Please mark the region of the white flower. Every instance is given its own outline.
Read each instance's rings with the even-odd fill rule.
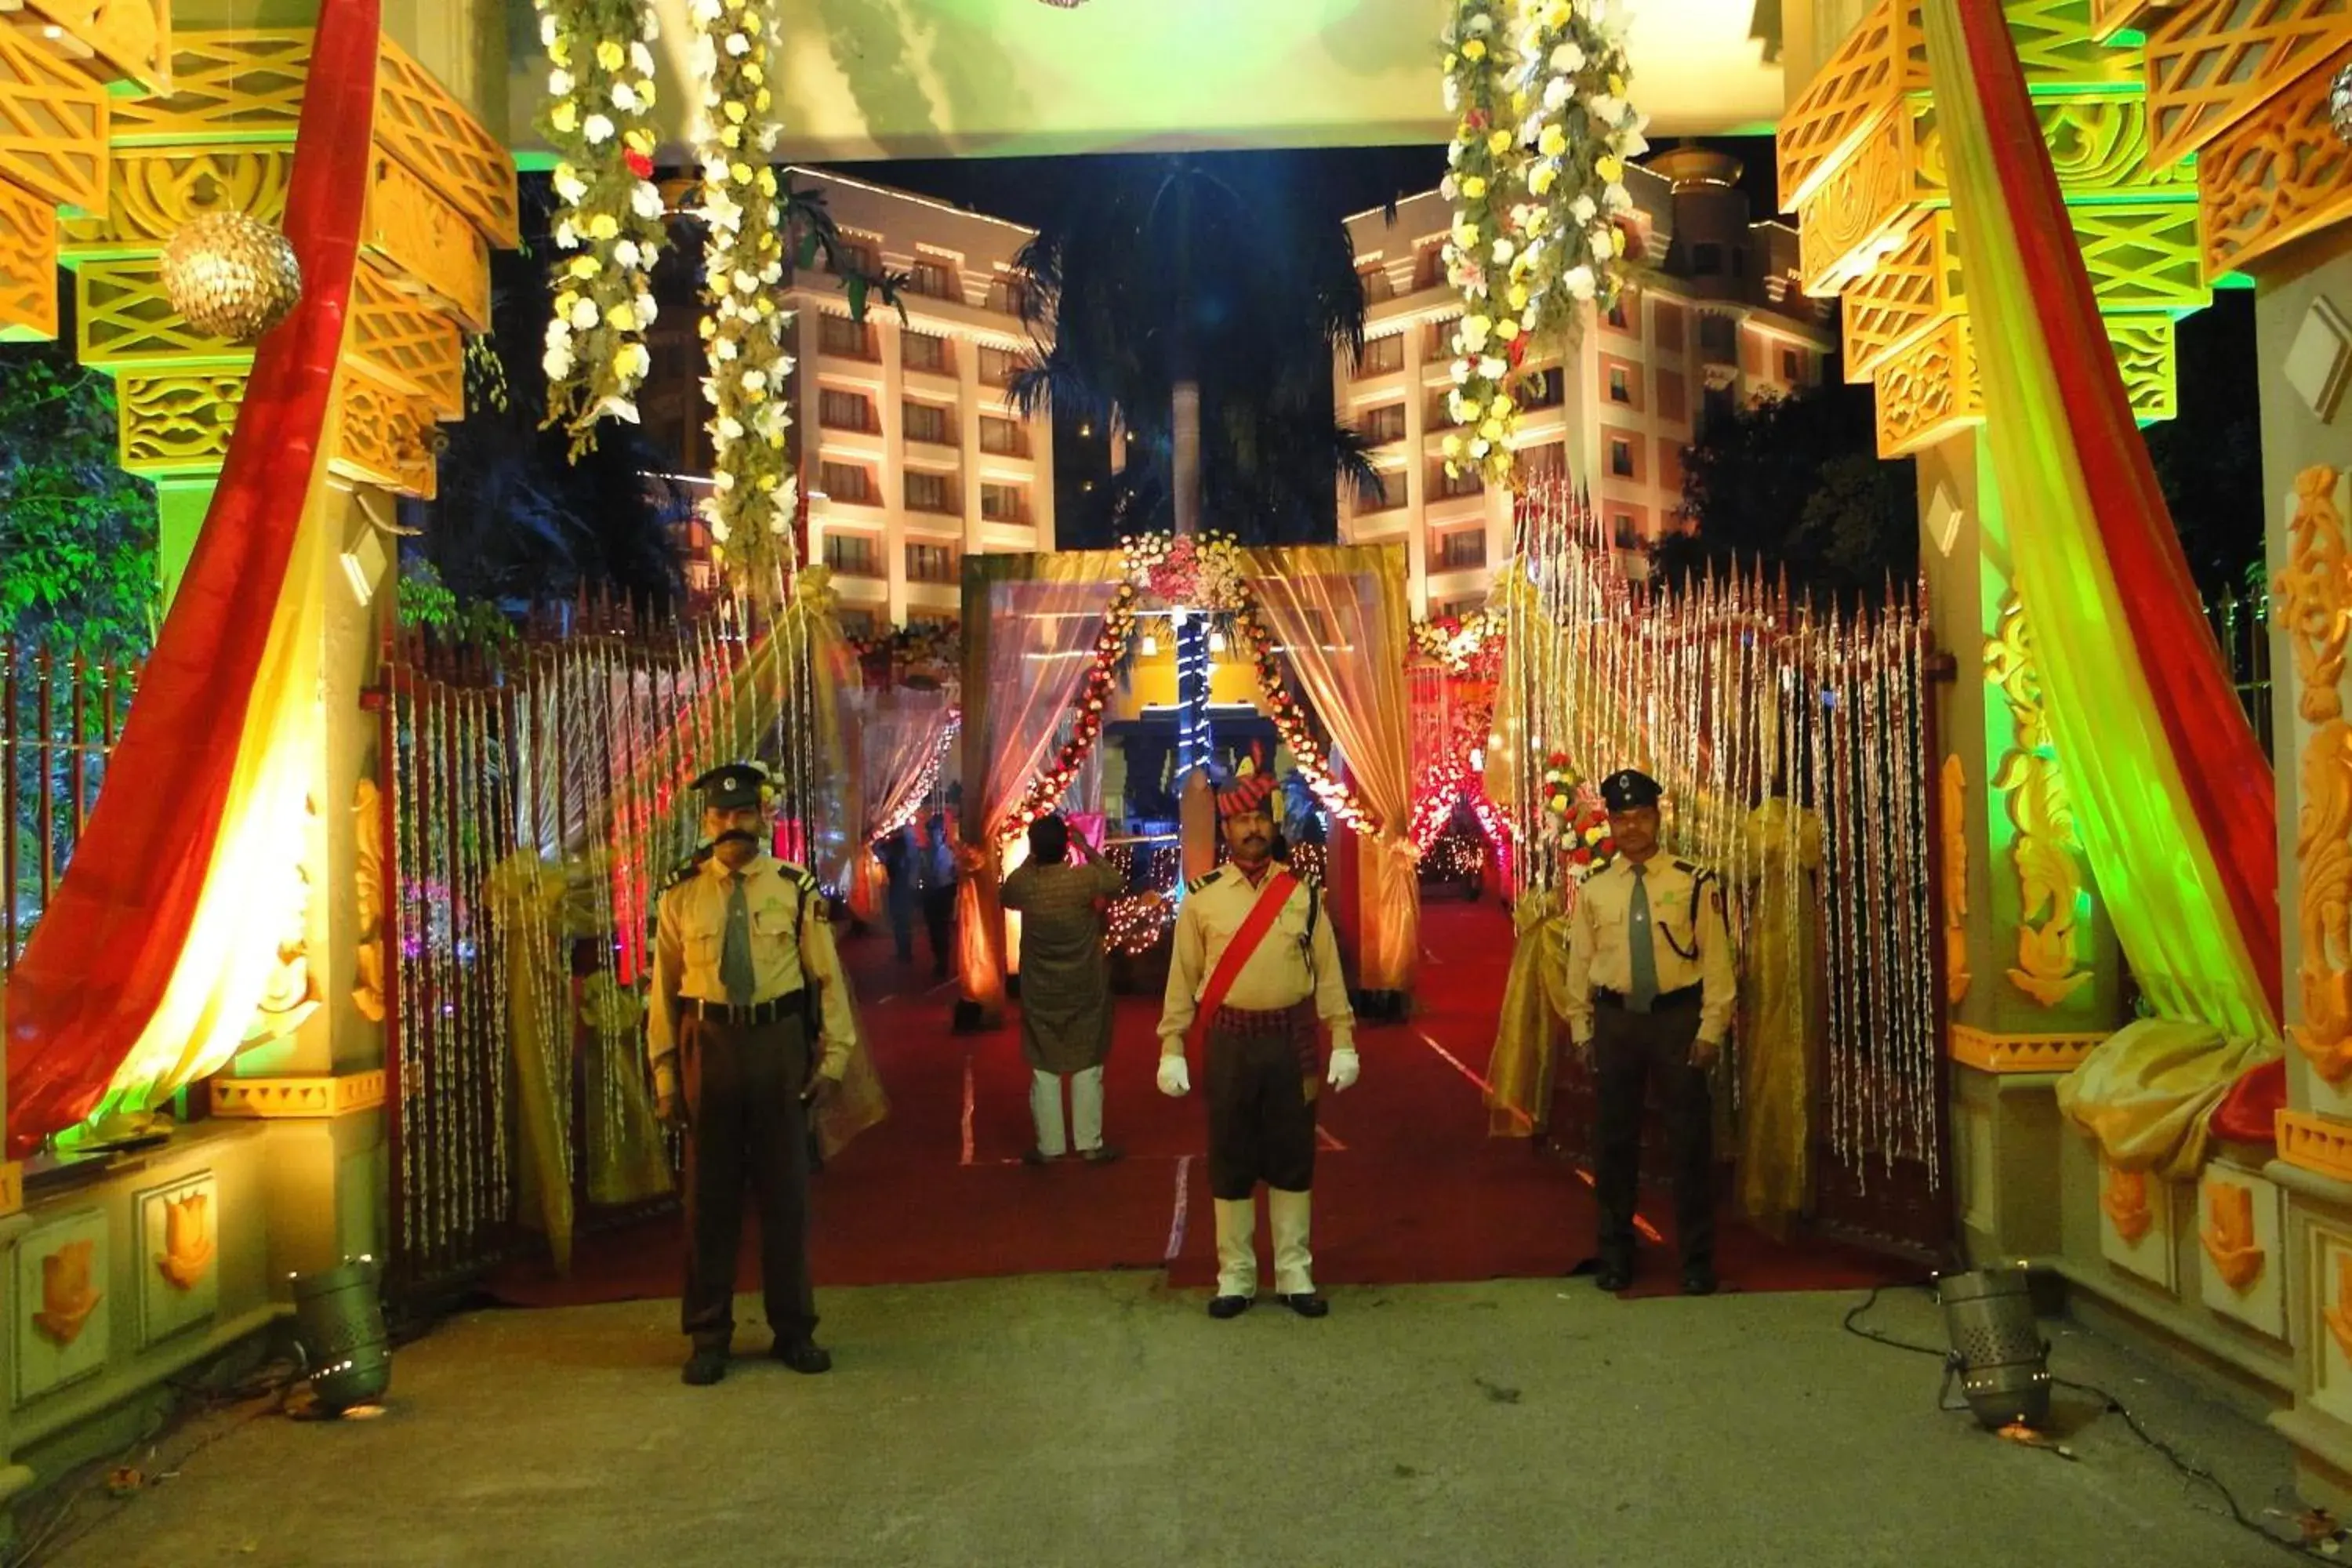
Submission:
[[[1500,381],[1508,372],[1509,367],[1507,361],[1498,356],[1487,355],[1480,360],[1478,367],[1480,375],[1490,381]]]
[[[658,309],[657,303],[649,291],[640,289],[635,294],[633,301],[637,321],[641,329],[657,320]]]
[[[1571,74],[1581,69],[1586,62],[1586,57],[1579,45],[1572,41],[1566,41],[1556,47],[1551,54],[1549,64],[1554,73]]]
[[[559,195],[567,203],[576,204],[585,196],[588,187],[576,174],[559,173],[553,176],[553,184]]]
[[[751,47],[749,39],[740,31],[729,34],[722,44],[727,54],[740,58],[747,54]]]
[[[689,63],[696,79],[709,83],[715,75],[717,70],[716,45],[707,35],[698,34],[690,46]],[[702,100],[706,107],[717,107],[718,92],[712,88],[705,91]]]
[[[714,541],[723,545],[730,539],[730,531],[726,523],[714,516],[709,521],[709,530]]]
[[[638,76],[650,79],[655,73],[656,67],[650,49],[642,42],[633,42],[629,47],[632,68]]]
[[[1650,150],[1650,144],[1640,131],[1621,131],[1611,138],[1612,151],[1622,159],[1636,158]]]
[[[731,491],[736,486],[735,476],[730,471],[722,469],[716,472],[713,477],[714,489],[721,492]]]
[[[1621,183],[1610,184],[1604,192],[1603,205],[1611,214],[1620,214],[1632,210],[1634,205],[1627,187]]]
[[[1492,248],[1492,259],[1497,265],[1507,264],[1516,253],[1516,247],[1513,241],[1507,237],[1498,237],[1494,241]]]
[[[630,399],[617,395],[605,397],[598,405],[598,412],[601,416],[615,417],[632,425],[639,423],[639,412],[635,404]]]
[[[559,221],[553,232],[552,237],[557,247],[567,250],[579,247],[580,240],[578,232],[569,217]]]
[[[745,371],[741,378],[745,391],[752,393],[764,393],[767,385],[767,379],[764,373],[756,369]]]
[[[1470,453],[1474,458],[1482,458],[1492,450],[1492,444],[1483,437],[1474,438],[1469,445]]]
[[[614,254],[616,264],[625,268],[634,269],[640,265],[642,254],[635,241],[624,237],[615,243]]]
[[[635,94],[626,82],[615,82],[611,92],[611,100],[615,109],[625,113],[635,112],[640,106]]]
[[[1443,107],[1450,113],[1458,113],[1460,98],[1458,84],[1453,77],[1446,77],[1443,83]]]
[[[597,305],[592,300],[581,299],[572,305],[569,323],[574,328],[583,331],[593,330],[601,319]]]
[[[732,361],[738,356],[739,349],[734,340],[727,337],[719,337],[713,340],[712,351],[714,358],[722,363]]]
[[[718,435],[727,440],[738,440],[744,435],[744,428],[740,423],[730,416],[722,415],[716,421],[715,429]]]
[[[1450,171],[1442,178],[1438,192],[1442,198],[1450,203],[1458,200],[1458,188],[1454,174]]]
[[[1558,110],[1566,103],[1571,95],[1572,89],[1570,82],[1565,77],[1555,77],[1547,83],[1542,98],[1543,106],[1549,110]]]
[[[1570,205],[1570,216],[1579,226],[1591,224],[1597,215],[1596,204],[1590,195],[1580,194]]]
[[[1580,300],[1591,300],[1595,292],[1597,282],[1595,274],[1590,267],[1579,264],[1563,275],[1562,282],[1573,298]]]
[[[652,5],[644,5],[641,11],[640,37],[648,44],[659,40],[659,22],[656,7]]]
[[[590,144],[600,144],[611,139],[614,133],[614,127],[610,119],[601,113],[593,113],[586,118],[582,126],[582,134]]]
[[[1472,14],[1466,24],[1465,30],[1470,37],[1476,37],[1487,36],[1493,29],[1493,17],[1485,12]]]
[[[1473,367],[1466,358],[1457,358],[1452,365],[1451,374],[1453,381],[1457,387],[1466,384],[1473,373]]]
[[[760,275],[761,282],[772,285],[781,281],[782,272],[782,265],[780,261],[772,260],[761,270]]]
[[[694,0],[689,11],[692,20],[699,24],[707,24],[717,21],[722,13],[719,0]]]
[[[1623,114],[1625,108],[1624,100],[1604,92],[1593,96],[1587,100],[1588,111],[1597,122],[1605,126],[1614,126]]]
[[[571,72],[559,68],[551,71],[547,80],[547,87],[550,96],[555,98],[568,97],[573,90],[574,81]]]
[[[737,290],[747,295],[755,293],[759,286],[759,280],[755,275],[747,270],[738,269],[732,274],[732,280]]]
[[[661,219],[664,211],[662,197],[658,188],[649,181],[639,180],[631,192],[631,208],[637,216],[650,221]]]
[[[558,32],[556,18],[551,15],[542,15],[540,19],[540,36],[542,46],[551,47],[557,41]]]

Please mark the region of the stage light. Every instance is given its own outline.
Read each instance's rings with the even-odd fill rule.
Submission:
[[[2037,1427],[2048,1420],[2052,1379],[2046,1364],[2048,1346],[2041,1336],[2032,1303],[2027,1273],[2021,1267],[1979,1270],[1939,1279],[1936,1283],[1951,1347],[1947,1362],[1947,1382],[1957,1376],[1969,1406],[1984,1427],[1996,1431],[2016,1424]]]
[[[356,1413],[381,1399],[389,1384],[391,1352],[380,1299],[380,1269],[371,1256],[362,1256],[317,1274],[294,1276],[291,1282],[296,1312],[296,1336],[308,1378],[320,1409],[335,1414]]]
[[[1159,648],[1156,637],[1147,631],[1142,637],[1140,642],[1140,652],[1143,657],[1150,658],[1158,656]]]

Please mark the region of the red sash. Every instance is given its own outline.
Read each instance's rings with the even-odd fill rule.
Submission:
[[[1210,1019],[1223,1007],[1225,997],[1298,885],[1297,878],[1286,868],[1277,868],[1259,892],[1255,903],[1224,951],[1200,999],[1187,1044],[1196,1049],[1202,1044]]]

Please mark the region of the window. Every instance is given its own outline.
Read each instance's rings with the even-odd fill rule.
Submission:
[[[868,471],[863,467],[827,461],[819,465],[819,485],[827,499],[835,502],[866,505],[875,504],[875,489]]]
[[[1432,570],[1449,571],[1480,568],[1486,564],[1486,534],[1484,529],[1465,529],[1440,535],[1437,540],[1436,558]]]
[[[1703,277],[1720,276],[1724,268],[1723,247],[1717,243],[1699,243],[1693,246],[1691,255],[1692,272],[1695,276]]]
[[[940,405],[910,401],[903,405],[907,440],[937,445],[954,445],[957,439],[951,422],[951,411]]]
[[[863,394],[830,388],[819,391],[819,424],[824,427],[855,432],[867,432],[875,428],[871,405]]]
[[[999,387],[1007,386],[1023,367],[1024,362],[1021,355],[1012,351],[983,345],[979,352],[979,379],[985,384]]]
[[[1404,439],[1406,435],[1406,410],[1403,403],[1394,403],[1376,407],[1368,411],[1363,419],[1362,430],[1366,439],[1375,446],[1387,445]]]
[[[1472,468],[1459,467],[1454,474],[1448,476],[1441,463],[1433,471],[1432,488],[1436,491],[1438,499],[1449,500],[1483,494],[1483,482],[1477,471]]]
[[[879,276],[880,269],[877,247],[871,243],[845,238],[839,242],[831,264],[833,270],[841,275],[856,272],[870,278]]]
[[[956,298],[959,292],[955,272],[950,263],[936,258],[925,257],[917,258],[910,270],[908,287],[913,292],[932,298],[947,300]]]
[[[982,416],[980,422],[980,444],[982,450],[992,454],[1020,457],[1027,457],[1029,451],[1025,430],[1018,421],[992,416]]]
[[[984,482],[982,487],[982,517],[987,521],[1008,523],[1022,523],[1027,521],[1025,500],[1023,490],[1018,486]]]
[[[1392,300],[1395,296],[1395,290],[1384,265],[1371,264],[1359,268],[1358,273],[1362,297],[1366,304],[1375,304]]]
[[[953,374],[946,340],[932,334],[902,331],[900,337],[902,364],[908,368],[940,374]]]
[[[1615,477],[1633,478],[1635,473],[1633,454],[1630,440],[1625,438],[1611,438],[1609,445],[1610,473]]]
[[[851,321],[847,318],[824,315],[820,318],[819,335],[821,351],[828,354],[862,359],[875,358],[872,337],[866,324]]]
[[[1458,620],[1486,606],[1486,595],[1474,595],[1432,603],[1429,614],[1431,620]]]
[[[1451,360],[1454,356],[1454,339],[1461,325],[1461,317],[1456,315],[1429,324],[1424,358]]]
[[[1606,320],[1609,326],[1621,331],[1630,330],[1628,308],[1622,293],[1608,306]]]
[[[1730,317],[1705,312],[1699,319],[1698,339],[1701,350],[1711,356],[1729,357],[1736,351],[1737,325]]]
[[[1445,282],[1443,240],[1425,243],[1418,250],[1415,263],[1414,284],[1416,290],[1432,288]]]
[[[1631,405],[1632,400],[1628,370],[1622,366],[1611,366],[1608,371],[1608,388],[1610,400],[1615,403]]]
[[[961,510],[954,476],[911,470],[906,474],[904,481],[904,503],[908,510],[953,513]]]
[[[906,580],[913,583],[934,584],[950,584],[959,581],[959,563],[955,547],[950,544],[909,542],[905,548]]]
[[[1368,341],[1365,345],[1359,367],[1359,378],[1391,374],[1402,370],[1404,363],[1404,345],[1402,334],[1392,333]]]
[[[1015,316],[1025,316],[1029,307],[1030,298],[1026,280],[1019,278],[1001,277],[991,285],[986,308],[992,311]]]
[[[1661,419],[1679,423],[1686,418],[1685,383],[1682,374],[1660,369],[1656,374],[1656,413]]]
[[[878,550],[874,537],[866,534],[828,531],[824,537],[823,544],[824,563],[836,574],[846,576],[873,577],[880,575]]]
[[[1435,433],[1457,427],[1459,424],[1453,413],[1451,405],[1452,391],[1450,387],[1431,393],[1427,399],[1424,416],[1425,431]]]
[[[1371,493],[1360,496],[1357,508],[1360,512],[1375,512],[1394,510],[1406,505],[1408,486],[1405,476],[1401,472],[1382,470],[1375,476],[1375,485]]]
[[[1780,353],[1781,379],[1794,384],[1801,379],[1801,370],[1799,353],[1792,349],[1784,349]]]
[[[1638,531],[1632,514],[1621,511],[1612,514],[1612,533],[1616,548],[1627,550],[1637,548],[1640,542]]]
[[[873,637],[878,629],[878,621],[875,612],[867,608],[841,607],[836,612],[836,617],[842,632],[848,638],[856,639]]]
[[[1564,443],[1555,441],[1521,452],[1518,465],[1530,480],[1565,477],[1567,469]]]
[[[1563,404],[1565,394],[1565,373],[1559,367],[1552,367],[1538,374],[1525,394],[1522,406],[1530,409],[1556,407]]]

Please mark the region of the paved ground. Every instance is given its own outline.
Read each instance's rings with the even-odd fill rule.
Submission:
[[[368,1422],[300,1423],[272,1415],[220,1416],[141,1460],[163,1479],[127,1501],[89,1500],[50,1543],[55,1562],[84,1565],[311,1564],[2129,1564],[2159,1568],[2286,1561],[2217,1517],[2218,1503],[2080,1398],[2067,1408],[2076,1463],[1982,1435],[1966,1415],[1936,1413],[1937,1363],[1862,1342],[1839,1328],[1854,1297],[1780,1295],[1620,1304],[1573,1280],[1339,1290],[1332,1317],[1310,1325],[1268,1307],[1222,1325],[1148,1274],[1048,1277],[830,1292],[824,1300],[838,1370],[814,1381],[752,1361],[712,1391],[679,1384],[671,1306],[648,1304],[467,1315],[401,1353],[389,1412]],[[2219,1465],[2252,1512],[2286,1502],[2287,1457],[2279,1442],[2112,1346],[2071,1331],[2059,1339],[2058,1371],[2110,1386],[2191,1457]],[[1871,1321],[1916,1340],[1940,1342],[1932,1304],[1910,1291],[1885,1300]]]

